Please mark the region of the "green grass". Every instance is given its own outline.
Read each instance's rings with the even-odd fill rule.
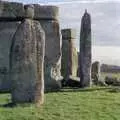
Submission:
[[[113,88],[107,88],[103,87],[99,88],[93,87],[95,88],[85,89],[84,90],[78,89],[65,89],[60,92],[46,93],[45,96],[45,104],[40,108],[36,108],[33,104],[31,105],[18,105],[12,108],[10,107],[4,107],[1,105],[8,104],[6,103],[10,102],[10,94],[0,94],[0,120],[120,120],[120,92],[115,92]]]
[[[120,79],[120,73],[101,73],[101,75],[104,79],[106,76],[116,77],[116,78]]]

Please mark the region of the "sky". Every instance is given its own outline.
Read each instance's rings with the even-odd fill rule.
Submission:
[[[76,39],[74,42],[76,48],[79,49],[79,36],[80,30],[81,18],[84,13],[84,11],[86,8],[91,15],[92,23],[92,41],[93,47],[92,51],[93,55],[93,61],[97,60],[103,63],[111,64],[120,65],[120,6],[120,0],[7,0],[9,1],[13,1],[22,2],[26,4],[31,3],[36,3],[48,5],[50,4],[59,6],[60,10],[60,17],[59,17],[61,29],[67,28],[71,28],[76,29]]]

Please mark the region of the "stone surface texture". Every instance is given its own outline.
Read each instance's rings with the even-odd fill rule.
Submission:
[[[43,103],[44,97],[44,73],[43,69],[44,63],[44,49],[45,35],[43,30],[39,22],[38,21],[34,21],[29,19],[25,19],[20,25],[15,34],[13,40],[11,47],[10,54],[10,76],[12,83],[12,98],[13,102],[34,102],[38,104],[39,105]]]
[[[32,4],[34,5],[34,12],[35,10],[34,14],[35,12],[34,19],[41,20],[58,20],[59,14],[59,10],[57,6],[50,6],[44,5],[46,6],[36,4]]]
[[[25,5],[24,8],[25,18],[33,18],[34,20],[34,16],[35,12],[34,9],[34,5],[32,5],[28,4],[30,5]]]
[[[60,89],[61,87],[61,81],[62,79],[61,74],[61,70],[60,72],[61,68],[61,35],[58,21],[52,20],[47,21],[41,20],[40,21],[40,22],[45,32],[46,37],[45,48],[45,65],[44,63],[45,67],[44,69],[45,73],[45,90],[47,91]]]
[[[43,29],[44,29],[46,37],[45,48],[45,62],[44,66],[45,75],[44,73],[45,79],[45,91],[50,91],[59,90],[61,87],[61,79],[62,81],[61,72],[61,49],[62,41],[60,27],[58,19],[58,7],[54,6],[46,6],[34,5],[35,11],[35,19],[39,20]]]
[[[12,43],[12,39],[20,23],[21,22],[0,22],[0,91],[9,91],[11,87],[11,84],[9,76],[9,58],[10,48]]]
[[[0,1],[0,20],[8,20],[6,21],[13,20],[19,20],[23,18],[24,18],[24,5],[21,3],[10,2],[4,1]]]
[[[49,90],[59,89],[61,86],[61,79],[62,81],[61,72],[61,43],[62,45],[61,33],[59,25],[58,17],[59,15],[59,11],[58,7],[54,6],[46,6],[34,4],[23,5],[22,3],[10,2],[4,1],[0,1],[0,22],[4,22],[3,21],[7,23],[5,24],[9,24],[9,22],[23,22],[25,19],[38,20],[42,27],[45,32],[46,39],[45,40],[45,61],[44,68],[45,74],[44,72],[45,80],[45,89],[46,91]],[[12,38],[16,32],[16,29],[14,32],[12,37],[11,33],[13,30],[13,28],[8,26],[8,28],[6,28],[6,34],[11,34],[10,39],[12,39]],[[22,40],[26,39],[24,35],[23,37],[21,32],[18,33],[21,34],[20,39]],[[2,54],[6,54],[5,57],[3,58],[8,58],[8,52],[7,55],[6,53],[1,51],[1,55]],[[3,67],[1,71],[5,71],[4,68],[4,64],[2,65],[1,63],[1,67]],[[5,38],[6,40],[7,36],[2,36],[2,32],[0,33],[1,37]],[[4,47],[4,50],[2,51],[6,51],[10,47],[6,48]],[[8,46],[6,42],[5,44],[3,41],[3,45]],[[2,75],[0,79],[5,77],[7,76]],[[32,31],[28,31],[28,33],[30,32],[32,33],[28,35],[30,35],[34,32]],[[8,63],[9,59],[8,59],[4,61],[7,61]],[[5,67],[9,65],[7,63]],[[22,28],[19,26],[16,27],[20,27],[21,30]],[[11,41],[8,41],[8,45],[9,43]],[[3,30],[0,27],[1,31]],[[1,47],[2,50],[2,45],[0,45]],[[2,39],[3,38],[0,38],[1,41]],[[0,23],[1,24],[3,23]],[[22,24],[23,26],[23,23]],[[31,26],[32,28],[32,25]]]
[[[92,79],[95,84],[99,83],[97,82],[100,81],[100,62],[97,61],[93,63],[92,66]]]
[[[78,62],[78,58],[77,51],[74,45],[74,41],[76,37],[76,31],[73,29],[63,29],[62,32],[62,63],[61,67],[62,65],[61,70],[62,75],[66,81],[67,80],[68,80],[70,75],[75,76],[77,76]]]
[[[81,78],[80,82],[80,86],[83,87],[89,87],[91,84],[91,59],[92,55],[91,48],[91,19],[90,14],[86,13],[88,12],[86,10],[82,18],[81,23],[80,39],[80,63],[79,62],[80,68],[79,66],[80,70],[80,78]]]

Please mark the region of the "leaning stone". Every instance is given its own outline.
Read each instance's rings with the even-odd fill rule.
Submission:
[[[13,20],[20,20],[24,18],[24,7],[22,3],[9,2],[5,1],[0,1],[0,20],[5,20],[3,21],[8,20],[6,21]]]
[[[43,74],[44,74],[43,70],[44,56],[44,49],[45,35],[41,26],[39,22],[27,19],[26,20],[22,22],[22,23],[17,30],[15,35],[14,36],[11,48],[10,55],[10,77],[12,81],[12,98],[13,102],[34,102],[38,104],[39,105],[43,103],[44,95],[44,78]]]
[[[21,22],[0,22],[0,91],[10,91],[11,86],[11,82],[9,78],[9,54],[10,50],[9,52],[12,42],[12,40],[17,29],[20,23]]]
[[[44,6],[36,4],[34,4],[34,8],[35,12],[34,19],[39,20],[43,20],[41,19],[46,20],[58,20],[58,13],[59,11],[58,7],[54,6]]]

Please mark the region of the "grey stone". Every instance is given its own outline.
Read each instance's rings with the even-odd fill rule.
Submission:
[[[105,78],[105,82],[107,85],[116,86],[120,86],[120,80],[116,77],[110,76],[106,76]]]
[[[91,49],[91,19],[90,14],[86,13],[88,12],[86,10],[85,13],[82,18],[81,25],[80,40],[80,60],[79,58],[80,62],[79,64],[80,66],[79,65],[80,71],[80,78],[81,76],[80,85],[82,87],[89,87],[91,84],[91,59],[92,55],[91,52],[92,54]]]
[[[36,105],[40,105],[43,103],[44,97],[44,74],[43,70],[44,58],[44,49],[45,35],[43,30],[39,22],[27,19],[24,21],[23,21],[17,30],[15,35],[14,36],[10,52],[10,76],[12,83],[12,98],[13,102],[34,102],[38,104]]]
[[[60,72],[61,68],[61,34],[59,26],[59,22],[54,20],[40,20],[40,22],[45,32],[46,37],[45,48],[45,71],[44,69],[45,73],[45,90],[48,91],[59,89],[61,88],[61,82],[60,82],[62,79],[61,74],[61,70]]]
[[[74,47],[73,46],[72,55],[72,76],[73,76],[77,77],[77,73],[78,71],[77,72],[78,68],[78,54],[76,53],[78,53],[76,48]]]
[[[34,10],[35,12],[34,19],[40,20],[44,19],[42,20],[58,20],[59,10],[57,6],[45,6],[47,5],[44,6],[36,4],[34,4]]]
[[[97,84],[100,79],[100,62],[97,61],[93,63],[92,66],[92,77],[93,81],[92,82],[97,85]]]
[[[34,18],[34,5],[26,5],[24,6],[25,14],[25,18]]]
[[[9,54],[10,50],[9,52],[12,43],[12,39],[20,23],[21,22],[0,22],[0,91],[9,91],[11,87],[11,82],[9,78]]]
[[[74,29],[63,29],[62,32],[62,39],[75,39],[76,37],[76,30]]]
[[[80,78],[79,77],[69,76],[69,79],[68,80],[64,82],[64,86],[75,87],[79,87],[80,86],[79,82],[80,84]]]
[[[6,21],[13,20],[22,20],[20,19],[24,18],[24,7],[22,3],[9,2],[5,1],[0,1],[0,20],[8,20]]]
[[[68,79],[70,75],[75,76],[77,76],[78,62],[78,58],[77,51],[74,45],[74,41],[76,37],[76,33],[75,35],[76,31],[73,29],[63,29],[62,32],[62,60],[61,71],[62,75],[66,81]]]

